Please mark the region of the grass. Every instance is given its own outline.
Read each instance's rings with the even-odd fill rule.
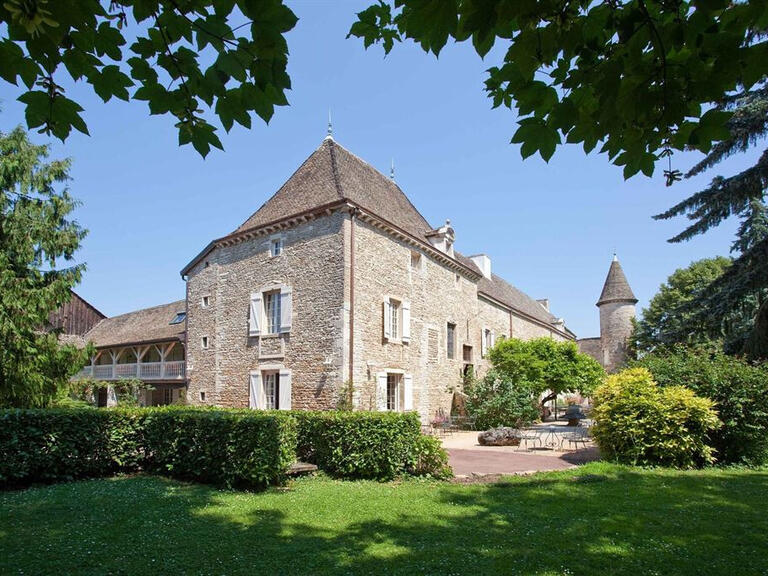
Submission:
[[[596,462],[574,471],[541,474],[490,485],[462,485],[417,481],[397,483],[345,482],[320,477],[297,480],[287,489],[255,493],[231,492],[154,477],[140,476],[75,482],[0,494],[0,574],[442,574],[616,574],[722,574],[735,575],[768,574],[768,470],[717,469],[689,472],[633,469]]]

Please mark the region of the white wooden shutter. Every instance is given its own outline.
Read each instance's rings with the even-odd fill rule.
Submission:
[[[283,332],[290,332],[291,328],[292,314],[292,287],[283,285],[280,291],[280,304],[281,308],[280,331]]]
[[[383,372],[377,374],[377,386],[376,390],[377,408],[380,411],[386,411],[387,407],[387,373]]]
[[[496,338],[495,331],[492,330],[490,334],[490,345],[491,347],[495,346]]]
[[[262,303],[262,296],[261,292],[251,293],[249,316],[249,336],[259,336],[262,324],[262,312],[263,308]]]
[[[388,340],[392,337],[391,332],[391,304],[388,299],[383,302],[383,321],[384,339]]]
[[[279,373],[279,402],[278,406],[280,410],[291,410],[292,387],[291,370],[281,370]]]
[[[406,374],[403,379],[404,385],[404,410],[406,411],[413,410],[413,378],[411,374]]]
[[[410,302],[404,301],[402,304],[402,342],[407,344],[410,340]]]
[[[255,371],[250,373],[249,407],[253,409],[264,409],[264,395],[260,372]]]
[[[485,357],[487,352],[486,331],[484,327],[481,332],[481,357]]]

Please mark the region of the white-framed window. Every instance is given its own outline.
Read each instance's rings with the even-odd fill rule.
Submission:
[[[208,295],[206,295],[202,297],[201,302],[201,307],[204,308],[208,308],[210,304],[210,299]]]
[[[264,395],[265,409],[270,409],[272,410],[279,409],[279,373],[276,371],[271,371],[269,372],[264,372],[262,376],[264,389]]]
[[[208,349],[209,347],[209,337],[207,336],[202,336],[201,339],[201,348],[204,349]]]
[[[494,331],[488,328],[484,328],[481,335],[481,356],[484,358],[487,354],[489,350],[493,347],[495,342],[495,338]]]
[[[275,257],[280,255],[283,251],[283,239],[280,237],[275,237],[270,240],[270,253],[271,257]]]
[[[259,370],[255,370],[250,373],[249,394],[249,406],[254,409],[291,410],[292,396],[291,371],[279,365],[268,365]]]
[[[389,411],[400,411],[401,400],[400,402],[401,390],[400,384],[401,378],[401,374],[388,373],[387,376],[386,401],[386,409]]]
[[[455,359],[455,342],[456,324],[448,322],[447,324],[446,343],[446,350],[448,359]]]
[[[266,321],[266,333],[271,334],[276,334],[280,332],[281,312],[281,299],[279,290],[272,290],[274,291],[265,292],[263,296],[264,308],[264,313]]]
[[[386,298],[384,302],[383,309],[384,340],[404,343],[410,342],[410,303],[393,298]]]
[[[412,375],[406,374],[399,370],[392,370],[390,371],[377,373],[376,377],[377,385],[377,409],[380,411],[404,411],[413,410],[413,380]]]
[[[292,323],[292,288],[287,285],[277,285],[271,284],[260,291],[251,293],[248,317],[248,330],[249,336],[273,335],[283,333],[290,332]]]

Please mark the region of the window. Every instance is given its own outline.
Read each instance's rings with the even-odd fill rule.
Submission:
[[[461,277],[459,274],[455,274],[455,287],[458,289],[460,289],[461,285]]]
[[[481,337],[482,339],[481,345],[482,344],[481,354],[483,358],[487,355],[488,351],[493,347],[494,343],[494,334],[492,330],[485,328],[487,329],[483,329]]]
[[[472,363],[472,346],[466,345],[464,345],[462,355],[463,353],[463,361],[466,363]]]
[[[199,394],[200,400],[201,402],[205,402],[206,400],[206,392],[204,391],[200,391]]]
[[[202,298],[201,305],[203,308],[207,308],[209,305],[209,296],[203,296]]]
[[[271,334],[276,334],[280,332],[281,306],[280,290],[276,290],[264,293],[264,310],[266,318],[266,333]]]
[[[274,410],[279,409],[279,374],[276,372],[266,372],[263,374],[264,386],[265,409],[272,409]]]
[[[386,409],[389,411],[399,411],[400,407],[400,374],[388,373],[387,376],[386,405]]]
[[[201,345],[202,349],[208,349],[209,345],[209,337],[207,336],[202,336],[201,341]]]
[[[273,238],[270,243],[270,253],[272,257],[278,256],[282,253],[283,249],[283,243],[282,238]]]
[[[446,343],[447,359],[454,359],[455,355],[455,336],[456,326],[452,323],[447,323],[447,338]]]
[[[183,323],[186,317],[186,312],[177,312],[176,314],[169,324],[172,325],[178,324]]]
[[[394,300],[390,300],[390,333],[392,339],[397,339],[399,336],[399,325],[400,307],[400,303]]]

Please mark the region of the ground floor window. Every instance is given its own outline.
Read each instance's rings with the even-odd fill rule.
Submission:
[[[263,373],[264,390],[265,398],[265,409],[279,409],[279,373],[275,371]]]
[[[387,373],[387,383],[386,398],[387,404],[386,409],[390,411],[399,411],[401,405],[400,401],[401,391],[400,383],[401,379],[401,374]]]

